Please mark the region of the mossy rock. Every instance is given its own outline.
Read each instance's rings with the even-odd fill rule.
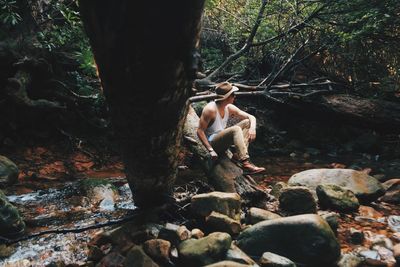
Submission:
[[[21,234],[25,231],[25,224],[17,208],[12,205],[8,200],[4,193],[0,190],[0,236],[10,237]]]

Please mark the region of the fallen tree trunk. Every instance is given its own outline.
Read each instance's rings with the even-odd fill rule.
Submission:
[[[194,109],[190,105],[184,128],[184,137],[189,140],[189,145],[190,149],[199,160],[205,172],[209,179],[209,182],[214,186],[216,190],[226,192],[235,192],[239,194],[244,202],[250,204],[266,199],[267,193],[258,187],[257,183],[248,175],[243,175],[242,169],[240,168],[229,159],[227,155],[220,155],[217,161],[213,162],[208,155],[209,154],[197,136],[196,130],[198,126],[199,118]]]

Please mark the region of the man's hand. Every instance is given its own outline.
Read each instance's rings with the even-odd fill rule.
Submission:
[[[217,159],[218,158],[218,154],[213,150],[209,151],[211,158],[213,161]]]
[[[250,128],[249,131],[249,142],[253,142],[255,140],[256,136],[256,130],[252,128]]]

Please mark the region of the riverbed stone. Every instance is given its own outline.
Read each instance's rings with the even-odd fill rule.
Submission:
[[[318,215],[319,215],[328,223],[332,230],[336,235],[337,231],[337,230],[339,226],[339,218],[340,218],[339,214],[335,213],[336,212],[318,211]]]
[[[170,262],[171,243],[169,241],[161,239],[151,239],[143,243],[143,249],[147,255],[148,255],[154,260],[162,263],[166,263]]]
[[[5,258],[10,256],[14,253],[16,249],[14,245],[10,245],[8,246],[4,244],[0,244],[0,258]]]
[[[260,256],[265,252],[271,252],[288,258],[296,262],[318,266],[322,266],[330,264],[336,261],[340,255],[340,246],[327,222],[317,215],[311,214],[300,215],[287,217],[261,222],[250,227],[242,232],[237,239],[237,245],[246,253],[253,256]]]
[[[256,265],[255,261],[252,259],[238,247],[233,243],[232,243],[230,248],[227,252],[225,258],[227,260],[232,261],[243,264],[254,266]]]
[[[191,237],[197,239],[203,238],[204,236],[204,232],[201,230],[197,228],[195,228],[191,230]]]
[[[159,265],[154,262],[143,250],[140,246],[134,246],[127,254],[124,263],[123,267],[158,267]]]
[[[318,185],[330,184],[334,184],[352,191],[361,202],[369,202],[375,200],[379,197],[384,194],[384,189],[380,182],[373,177],[368,175],[367,173],[350,169],[311,169],[294,174],[288,181],[288,185],[303,185],[315,191]]]
[[[225,261],[222,261],[208,265],[204,266],[205,267],[248,267],[252,265],[243,264],[232,261],[227,260],[223,260]]]
[[[272,187],[272,189],[270,193],[272,195],[276,198],[278,199],[280,195],[282,190],[287,187],[288,187],[287,183],[283,182],[279,182],[275,183]]]
[[[9,202],[5,194],[0,190],[0,236],[12,237],[16,235],[22,234],[25,230],[25,224],[18,209]]]
[[[196,215],[204,218],[209,215],[213,211],[226,215],[235,220],[240,220],[241,205],[240,196],[235,193],[229,193],[219,192],[215,191],[215,192],[200,194],[193,196],[191,200],[191,206],[192,212]]]
[[[282,211],[290,215],[304,214],[309,213],[317,213],[317,207],[316,202],[311,192],[307,187],[301,186],[290,186],[290,187],[283,188],[279,197],[279,206]]]
[[[217,231],[229,233],[229,234],[234,235],[238,234],[241,230],[241,226],[240,221],[235,220],[231,218],[226,215],[213,211],[210,215],[206,217],[206,225],[211,229],[214,231]]]
[[[19,170],[16,164],[6,157],[0,155],[0,184],[13,184],[17,182],[18,178]]]
[[[360,205],[357,198],[353,192],[349,190],[336,185],[330,184],[326,184],[322,185],[318,185],[316,188],[316,191],[321,208],[329,208],[344,212],[351,211],[357,211]]]
[[[360,265],[363,261],[363,259],[356,255],[349,253],[347,254],[343,254],[337,264],[338,267],[359,267]]]
[[[97,266],[123,266],[125,259],[126,258],[119,253],[117,252],[111,252],[104,257],[101,260],[98,264]]]
[[[281,216],[277,214],[267,210],[254,207],[250,208],[246,218],[249,224],[255,224],[262,221],[266,220],[270,220],[274,219],[281,218]]]
[[[396,261],[397,265],[399,265],[400,267],[400,243],[398,244],[396,244],[393,248],[393,255]]]
[[[384,185],[383,186],[386,190],[385,194],[379,199],[381,201],[396,204],[400,204],[400,179],[391,179],[382,184]]]
[[[182,262],[183,266],[202,266],[214,263],[223,260],[223,259],[231,245],[232,239],[230,235],[226,233],[219,232],[215,232],[203,238],[199,239],[189,239],[181,243],[178,248],[179,254],[179,258]]]
[[[260,266],[263,267],[296,267],[296,264],[289,259],[285,257],[280,256],[280,255],[269,252],[265,252],[260,259]]]
[[[170,223],[166,223],[166,225],[161,229],[159,233],[158,238],[167,240],[176,246],[182,241],[189,239],[191,236],[191,232],[185,227],[187,226],[182,226]]]

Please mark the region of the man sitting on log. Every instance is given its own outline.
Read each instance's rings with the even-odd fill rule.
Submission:
[[[198,137],[209,152],[212,160],[218,159],[218,154],[225,153],[226,150],[234,146],[234,150],[232,160],[242,168],[245,174],[253,174],[265,171],[265,168],[255,166],[250,162],[248,152],[248,144],[256,139],[256,121],[255,117],[241,110],[233,104],[235,97],[234,92],[240,90],[228,82],[224,82],[217,85],[215,91],[218,97],[215,101],[212,101],[205,106],[201,115],[197,132]],[[226,128],[229,116],[234,116],[242,120],[236,125]]]

